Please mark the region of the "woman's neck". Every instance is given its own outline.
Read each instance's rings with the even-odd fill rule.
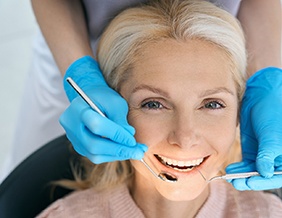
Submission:
[[[152,190],[145,184],[138,184],[138,185],[133,182],[133,184],[130,189],[131,194],[135,202],[138,206],[143,212],[146,218],[160,218],[158,217],[167,218],[173,217],[182,218],[186,218],[195,217],[200,209],[203,205],[207,199],[209,194],[209,187],[206,188],[196,199],[187,201],[172,201],[167,199],[160,195],[157,190]]]

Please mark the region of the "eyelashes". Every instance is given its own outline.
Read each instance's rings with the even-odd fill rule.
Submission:
[[[220,100],[211,99],[208,99],[204,100],[199,108],[199,109],[216,110],[222,109],[226,108],[226,105]],[[168,107],[166,107],[165,103],[159,100],[155,100],[153,99],[151,100],[145,100],[145,101],[141,103],[141,108],[151,110],[157,110],[168,109]]]
[[[145,101],[145,102],[141,104],[141,108],[152,110],[156,110],[165,108],[161,102],[156,100],[148,100],[150,101]]]
[[[204,106],[203,107],[204,109],[208,109],[215,110],[222,109],[226,108],[226,106],[222,101],[216,100],[206,100],[206,102],[204,102]]]

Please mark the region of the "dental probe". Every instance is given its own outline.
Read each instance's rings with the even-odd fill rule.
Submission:
[[[223,179],[227,180],[243,178],[247,178],[255,176],[259,176],[261,175],[257,172],[251,172],[241,173],[225,174],[226,175],[212,177],[212,178],[208,180],[204,177],[202,173],[200,171],[200,173],[204,179],[205,180],[209,182],[216,180]],[[277,171],[273,173],[275,174],[273,175],[282,175],[282,171]]]
[[[84,92],[69,76],[68,78],[66,78],[67,81],[72,87],[82,98],[91,108],[99,114],[104,117],[106,117],[105,115],[94,103]],[[177,177],[175,177],[175,176],[165,172],[162,172],[158,174],[147,164],[143,158],[140,160],[146,167],[155,177],[167,182],[175,182],[177,181]]]

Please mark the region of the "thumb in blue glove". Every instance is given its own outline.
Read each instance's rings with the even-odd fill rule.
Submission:
[[[246,92],[244,96],[241,110],[240,127],[243,159],[241,163],[236,163],[231,165],[226,168],[227,173],[245,172],[252,171],[257,171],[262,175],[260,177],[236,180],[232,181],[235,188],[241,190],[258,190],[279,188],[282,187],[282,176],[273,176],[273,171],[281,168],[282,164],[282,70],[277,68],[272,67],[263,69],[251,77],[247,82]]]
[[[140,159],[144,156],[144,152],[147,150],[147,146],[136,143],[134,138],[135,130],[127,122],[128,107],[126,101],[116,92],[107,85],[101,73],[97,63],[93,58],[87,56],[79,59],[72,64],[68,69],[64,78],[71,77],[78,85],[105,114],[107,118],[101,116],[90,108],[78,95],[74,89],[64,80],[64,87],[67,95],[71,103],[68,109],[60,116],[60,124],[64,127],[67,136],[72,143],[75,150],[95,163],[99,163],[129,159]]]

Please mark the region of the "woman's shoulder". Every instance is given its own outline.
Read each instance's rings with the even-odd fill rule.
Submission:
[[[137,214],[137,217],[143,217],[143,215],[132,199],[126,186],[121,186],[103,191],[97,191],[93,189],[88,189],[80,191],[74,191],[69,195],[55,202],[41,213],[37,218],[50,218],[54,217],[58,218],[63,217],[84,217],[82,218],[93,217],[93,213],[97,217],[130,217]],[[119,215],[123,214],[123,216]]]
[[[213,207],[213,209],[221,211],[222,215],[221,217],[225,217],[226,214],[229,217],[281,217],[282,211],[282,202],[280,198],[273,194],[261,191],[239,191],[235,189],[232,185],[224,181],[218,181],[211,185],[210,196],[207,201],[208,207]]]
[[[96,190],[90,189],[85,189],[87,190],[75,191],[73,192],[67,196],[63,198],[56,201],[52,204],[39,215],[38,218],[53,217],[87,217],[87,214],[92,214],[103,213],[104,209],[105,194],[101,192],[102,193],[94,191]]]
[[[238,201],[238,199],[242,207],[247,207],[247,206],[260,208],[260,209],[264,208],[266,209],[273,208],[279,209],[281,213],[282,211],[282,201],[279,197],[272,193],[263,191],[239,191],[235,189],[232,185],[226,182],[225,181],[226,190],[230,195],[229,194],[228,200],[231,202]]]

